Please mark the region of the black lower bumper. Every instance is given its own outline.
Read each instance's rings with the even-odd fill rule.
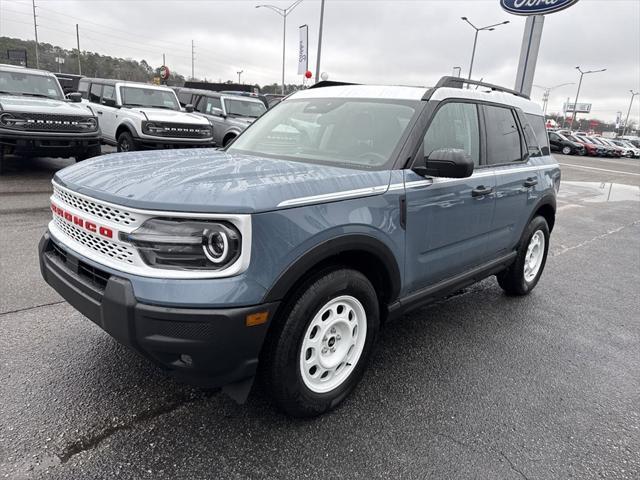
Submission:
[[[185,141],[181,141],[169,139],[164,140],[160,139],[150,139],[135,137],[134,142],[137,149],[144,150],[163,149],[186,148],[212,148],[216,145],[211,141],[203,142]]]
[[[137,301],[130,281],[107,273],[83,262],[51,239],[47,232],[39,243],[40,268],[44,279],[51,286],[74,307],[121,343],[146,357],[169,372],[173,376],[186,383],[209,388],[219,387],[253,377],[256,372],[258,358],[269,324],[277,307],[276,303],[241,308],[217,309],[174,308],[144,304]],[[260,325],[246,326],[246,315],[268,311],[268,322]]]
[[[90,149],[95,148],[99,148],[101,143],[99,136],[82,136],[81,134],[55,135],[15,135],[15,136],[3,134],[0,137],[0,145],[6,149],[11,153],[56,157],[57,156],[64,157],[80,155]]]

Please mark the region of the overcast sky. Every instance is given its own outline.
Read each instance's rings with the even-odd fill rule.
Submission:
[[[280,82],[282,58],[282,18],[270,10],[254,8],[261,0],[36,0],[40,41],[68,48],[75,48],[75,23],[80,25],[81,48],[107,55],[146,60],[153,66],[160,66],[165,52],[168,67],[188,77],[191,71],[191,40],[195,41],[195,75],[213,80],[237,79],[236,71],[244,70],[242,81],[261,84]],[[440,76],[450,74],[455,66],[462,66],[463,76],[468,70],[474,31],[459,18],[466,15],[475,25],[482,26],[508,20],[512,22],[491,32],[481,32],[474,67],[474,77],[513,88],[525,20],[501,10],[498,0],[326,0],[321,69],[329,74],[330,79],[371,83],[390,83],[427,86],[435,83]],[[593,103],[592,116],[613,122],[618,111],[627,112],[631,89],[640,92],[640,0],[582,0],[570,8],[546,17],[534,84],[548,87],[567,82],[576,84],[555,89],[550,97],[549,112],[560,111],[568,96],[574,99],[579,76],[575,68],[578,64],[585,70],[607,68],[606,72],[585,76],[579,101]],[[287,17],[286,83],[300,82],[297,72],[298,26],[309,24],[310,69],[315,72],[320,0],[305,0]],[[34,39],[30,0],[0,0],[0,36]],[[636,97],[631,118],[640,118],[640,97]],[[264,0],[283,9],[294,1]],[[540,102],[543,90],[534,88],[531,98]]]

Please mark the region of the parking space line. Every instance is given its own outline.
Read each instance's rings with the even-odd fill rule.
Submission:
[[[591,167],[572,164],[559,163],[559,165],[592,170],[607,172],[625,175],[631,175],[640,176],[640,173],[628,172],[614,170]]]

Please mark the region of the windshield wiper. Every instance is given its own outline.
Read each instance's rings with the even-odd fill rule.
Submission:
[[[145,106],[141,104],[129,103],[124,103],[123,102],[122,107],[143,107]]]

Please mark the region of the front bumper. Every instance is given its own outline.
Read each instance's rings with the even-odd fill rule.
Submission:
[[[100,146],[100,131],[85,133],[41,133],[0,130],[0,145],[8,148],[10,152],[29,154],[40,154],[48,156],[72,156],[92,148]]]
[[[254,306],[222,309],[173,308],[142,303],[137,300],[130,281],[97,269],[79,259],[61,245],[55,243],[47,232],[40,241],[39,252],[41,273],[46,282],[74,307],[121,343],[154,362],[178,380],[201,387],[214,388],[241,381],[255,375],[260,351],[270,322],[278,306],[278,302]],[[259,312],[268,312],[268,322],[248,327],[245,323],[247,315]]]

